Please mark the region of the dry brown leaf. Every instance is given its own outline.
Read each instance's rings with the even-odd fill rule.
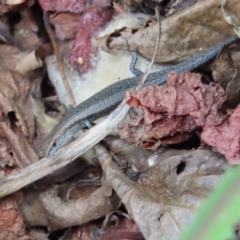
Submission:
[[[50,174],[44,178],[43,178],[38,181],[34,182],[34,188],[41,190],[45,189],[51,185],[54,184],[60,183],[65,181],[71,177],[82,172],[83,171],[88,167],[87,163],[82,159],[80,159],[78,158],[66,166]],[[69,190],[69,185],[68,188]]]
[[[209,85],[204,85],[201,81],[201,75],[193,73],[187,72],[180,74],[172,71],[168,76],[166,85],[162,86],[149,86],[139,90],[127,93],[126,100],[130,106],[144,109],[144,116],[141,115],[136,117],[131,118],[130,122],[124,126],[118,126],[117,130],[121,137],[142,147],[156,150],[159,145],[168,144],[179,143],[184,141],[191,137],[191,133],[199,127],[208,125],[208,126],[220,124],[223,120],[225,116],[219,111],[226,98],[224,90],[218,85],[213,83]]]
[[[93,240],[97,238],[101,239],[114,240],[118,239],[125,240],[135,239],[138,240],[144,240],[144,238],[136,225],[133,220],[131,220],[126,218],[124,219],[117,219],[115,225],[114,222],[110,225],[103,228],[96,228],[96,224],[87,224],[78,228],[74,233],[72,239],[73,240],[77,240],[81,237],[81,240]]]
[[[45,111],[45,107],[41,98],[35,97],[34,98],[32,102],[33,104],[34,114],[36,118],[36,129],[37,135],[34,139],[34,143],[33,144],[39,157],[43,157],[43,145],[45,141],[46,137],[57,123],[62,116],[62,113],[59,113],[55,112],[51,114],[51,112],[47,115]]]
[[[143,1],[141,0],[122,0],[118,1],[114,1],[113,3],[113,7],[116,11],[120,13],[127,12],[133,12],[135,11],[137,7],[141,6],[141,5]]]
[[[63,41],[64,40],[73,40],[79,28],[79,26],[80,14],[74,13],[64,12],[62,13],[61,13],[50,15],[50,22],[54,25],[55,29],[55,33],[57,38]]]
[[[41,229],[31,229],[28,234],[31,238],[32,237],[37,240],[49,240],[48,235],[50,235],[43,230]]]
[[[112,189],[109,185],[105,184],[103,186],[92,192],[84,196],[79,197],[79,198],[67,201],[63,201],[58,195],[58,186],[50,187],[46,192],[41,192],[31,189],[25,193],[24,198],[22,205],[22,211],[25,220],[29,226],[39,226],[39,225],[48,227],[49,230],[55,230],[73,226],[83,224],[90,221],[104,216],[114,209],[109,199],[112,194]]]
[[[240,101],[240,66],[234,63],[228,50],[224,49],[219,56],[215,61],[212,67],[213,72],[212,73],[214,79],[225,91],[227,96],[227,100],[226,102],[227,106],[233,108],[237,106]]]
[[[22,136],[20,141],[19,137],[6,125],[7,124],[3,122],[1,123],[0,124],[0,132],[2,136],[2,137],[5,141],[5,145],[3,145],[2,149],[5,150],[2,153],[1,160],[3,160],[3,162],[1,162],[1,166],[2,164],[13,167],[21,167],[27,166],[34,162],[38,162],[38,158],[33,150]],[[14,164],[12,161],[14,158]],[[5,157],[6,159],[3,158]]]
[[[191,117],[187,116],[182,117],[176,116],[170,118],[166,115],[162,114],[163,118],[148,125],[144,124],[144,120],[143,116],[131,118],[131,120],[128,124],[124,126],[118,125],[117,130],[121,138],[126,139],[130,142],[134,142],[138,146],[143,148],[148,149],[156,150],[159,146],[163,145],[174,144],[180,143],[187,140],[193,136],[190,132],[197,129],[197,126],[194,121]],[[136,124],[136,119],[138,120],[138,124]]]
[[[222,41],[228,37],[234,35],[234,31],[225,20],[221,8],[221,0],[201,0],[195,4],[181,11],[176,14],[162,20],[161,25],[161,37],[155,62],[164,62],[181,61],[186,59],[190,55],[197,54]],[[112,49],[127,50],[129,45],[130,50],[137,52],[148,59],[151,59],[153,55],[156,41],[156,34],[158,27],[158,23],[150,23],[152,24],[147,24],[145,28],[141,29],[122,28],[111,34],[99,39],[99,46],[109,52]],[[234,16],[235,25],[240,26],[240,19],[238,18],[240,9],[240,2],[237,0],[228,0],[226,10],[230,16]]]
[[[19,202],[22,201],[22,196],[21,192],[16,192],[16,193],[10,196],[1,199],[0,202],[0,238],[3,239],[16,240],[14,239],[27,240],[33,240],[35,239],[28,236],[27,236],[24,229],[25,227],[22,216],[21,212],[19,209]]]
[[[113,17],[114,13],[113,9],[107,7],[101,8],[97,6],[91,5],[91,7],[86,8],[79,21],[79,26],[81,26],[78,31],[76,36],[72,43],[72,48],[70,49],[68,57],[71,64],[74,69],[78,68],[79,71],[83,73],[92,68],[93,64],[91,58],[97,51],[96,47],[92,45],[91,39],[95,38],[102,27]]]
[[[32,99],[31,94],[35,86],[35,81],[34,80],[41,79],[41,74],[28,77],[24,77],[15,71],[16,65],[18,61],[24,54],[19,52],[17,49],[11,46],[6,46],[0,45],[0,69],[1,73],[0,80],[1,87],[0,92],[0,107],[1,115],[6,117],[10,123],[8,127],[5,122],[1,123],[1,136],[4,144],[1,153],[1,161],[4,157],[5,159],[1,164],[1,166],[7,166],[21,167],[26,166],[39,160],[29,143],[31,143],[35,135],[35,124],[34,107],[32,103]]]
[[[107,7],[111,6],[111,1],[109,0],[80,0],[76,1],[68,0],[60,1],[62,0],[50,0],[52,1],[44,0],[39,0],[39,3],[44,10],[47,11],[67,12],[81,13],[89,6],[95,6],[93,5],[100,7]]]
[[[231,115],[222,124],[215,126],[207,126],[203,128],[203,131],[201,135],[201,139],[211,146],[216,146],[219,152],[225,155],[227,159],[230,164],[239,164],[240,162],[240,141],[239,143],[240,127],[239,123],[240,121],[240,105],[237,106],[237,107]]]
[[[142,180],[142,186],[138,183],[131,181],[112,160],[110,154],[102,146],[97,146],[96,149],[100,161],[109,183],[113,187],[117,194],[121,199],[129,214],[133,219],[146,239],[153,240],[167,238],[172,240],[178,238],[182,230],[188,226],[192,219],[195,211],[198,207],[201,201],[206,198],[213,189],[220,179],[222,174],[226,168],[227,164],[225,159],[222,155],[213,153],[205,150],[187,151],[178,151],[177,156],[175,150],[173,155],[165,159],[161,158],[162,153],[153,153],[155,161],[153,163],[151,155],[145,162],[149,165],[149,169],[139,175]]]
[[[174,13],[182,10],[188,7],[189,7],[197,2],[199,0],[186,0],[184,1],[169,1],[166,5],[162,11],[164,11],[168,17],[168,15],[170,15],[174,14]]]
[[[9,5],[16,5],[21,4],[27,1],[28,0],[6,0],[6,2],[5,3]]]
[[[145,124],[149,124],[155,121],[162,119],[165,112],[169,117],[178,116],[184,116],[188,115],[192,117],[198,126],[209,125],[216,125],[222,122],[223,114],[219,113],[219,110],[226,99],[224,90],[218,85],[213,83],[209,85],[206,85],[202,83],[200,74],[186,72],[182,73],[170,72],[167,78],[167,84],[163,86],[151,86],[126,94],[126,102],[133,107],[145,108],[144,118]]]
[[[5,43],[8,44],[13,44],[17,47],[22,51],[24,50],[23,46],[17,41],[11,33],[10,28],[6,23],[0,20],[0,41]]]
[[[16,71],[17,71],[24,75],[33,70],[43,67],[43,62],[42,60],[48,55],[52,54],[52,45],[50,44],[45,44],[37,47],[35,50],[28,54],[19,61],[16,66]]]
[[[11,22],[11,16],[16,12],[18,12],[21,16],[21,21],[16,24],[16,22],[12,24],[11,25],[11,34],[13,29],[14,31],[14,39],[18,42],[20,42],[22,46],[23,44],[24,49],[30,49],[29,47],[34,45],[38,42],[39,44],[39,38],[36,33],[38,32],[38,27],[34,21],[38,18],[32,16],[32,12],[28,9],[35,4],[35,0],[26,0],[28,1],[23,1],[23,3],[20,2],[12,5],[3,3],[3,0],[0,4],[0,14],[3,15],[3,19],[7,22]],[[17,46],[18,46],[15,41],[11,42],[16,45]],[[5,13],[10,13],[11,14],[7,14]],[[23,50],[22,48],[19,49]]]
[[[20,127],[25,136],[30,136],[30,139],[32,139],[35,131],[34,126],[34,118],[32,106],[31,94],[34,88],[35,83],[32,78],[36,79],[40,78],[35,75],[30,78],[24,77],[14,71],[17,63],[22,56],[22,54],[14,48],[9,46],[4,46],[0,45],[0,50],[1,54],[0,57],[1,61],[0,68],[1,74],[0,81],[1,87],[0,91],[1,103],[1,108],[6,116],[9,112],[14,112],[20,125]]]
[[[131,165],[133,165],[141,172],[143,172],[150,168],[148,167],[154,165],[156,161],[160,162],[167,158],[172,157],[179,154],[179,150],[164,151],[164,147],[160,148],[153,154],[153,151],[140,148],[133,144],[131,144],[125,140],[119,138],[115,136],[109,135],[104,140],[105,143],[108,148],[121,159],[127,162]]]
[[[127,142],[126,141],[115,136],[108,135],[104,140],[104,141],[114,154],[118,154],[117,155],[120,159],[124,159],[127,162],[136,166],[139,171],[145,171],[148,167],[146,164],[146,158],[147,160],[151,154],[152,156],[152,151],[136,147],[135,145],[131,145]]]
[[[42,193],[40,196],[41,201],[47,213],[48,217],[51,217],[51,224],[47,224],[51,229],[55,229],[64,228],[77,225],[82,224],[101,217],[106,215],[110,211],[113,209],[112,205],[109,200],[109,195],[105,193],[107,187],[102,187],[97,190],[89,195],[75,200],[71,200],[68,202],[64,202],[57,196],[57,192],[58,192],[56,188],[52,188],[47,192]]]
[[[89,167],[84,170],[83,168],[75,177],[74,177],[60,184],[58,187],[59,192],[58,195],[62,200],[67,202],[70,200],[75,200],[84,197],[88,196],[95,191],[102,185],[101,180],[102,171],[100,167],[96,168],[92,167],[93,168]]]

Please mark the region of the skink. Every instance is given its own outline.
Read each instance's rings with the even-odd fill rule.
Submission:
[[[92,122],[101,117],[106,115],[117,107],[119,103],[124,99],[125,92],[135,87],[141,79],[141,76],[137,76],[128,78],[111,85],[86,100],[75,108],[70,110],[69,111],[54,128],[47,137],[44,146],[44,154],[48,156],[52,155],[69,141],[73,137],[75,133],[87,126],[87,122]],[[145,82],[144,86],[155,85],[163,85],[166,81],[167,76],[169,72],[174,71],[180,73],[186,71],[191,71],[203,65],[214,58],[220,51],[223,46],[231,44],[239,38],[237,36],[233,36],[203,52],[183,62],[160,71],[154,72],[149,74]]]

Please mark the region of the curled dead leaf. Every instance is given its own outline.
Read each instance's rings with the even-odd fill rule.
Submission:
[[[192,55],[197,54],[222,41],[235,33],[225,20],[221,10],[221,1],[217,0],[202,0],[169,17],[166,18],[161,21],[161,37],[157,55],[155,61],[160,63],[182,61]],[[156,37],[155,35],[158,30],[158,23],[151,24],[147,24],[145,28],[139,29],[125,28],[119,29],[114,32],[99,39],[99,44],[102,49],[109,51],[110,49],[123,50],[127,50],[129,45],[130,50],[138,52],[142,56],[148,59],[151,59],[153,55],[156,41]],[[240,2],[237,0],[228,0],[226,8],[230,16],[234,16],[235,23],[238,27],[240,24],[240,19],[236,17],[240,9]]]
[[[33,240],[35,239],[25,234],[24,226],[25,228],[23,219],[22,214],[19,208],[19,202],[22,200],[23,196],[21,192],[17,192],[9,196],[1,199],[0,202],[0,238],[6,240],[4,239],[15,240],[19,239],[22,240]]]
[[[43,63],[42,61],[47,55],[51,54],[53,50],[52,48],[52,44],[45,44],[40,46],[39,46],[32,52],[27,55],[17,63],[16,68],[16,70],[20,72],[23,75],[29,72],[39,68],[43,67]]]
[[[236,61],[236,64],[234,63],[228,50],[224,49],[215,61],[212,67],[213,72],[212,74],[215,81],[225,90],[227,97],[226,105],[232,108],[236,107],[239,103],[240,95],[240,66],[239,66]]]
[[[46,0],[39,0],[39,3],[44,10],[47,11],[66,12],[80,13],[84,12],[89,5],[92,6],[104,7],[108,7],[111,6],[111,1],[109,0],[83,0],[75,2],[74,2],[70,0],[61,1],[55,0],[50,1]]]
[[[31,95],[36,83],[33,79],[41,81],[41,72],[37,77],[36,75],[25,77],[16,72],[16,65],[18,61],[26,53],[21,53],[15,48],[8,46],[2,46],[1,44],[0,65],[1,76],[0,81],[1,86],[0,93],[0,114],[5,117],[8,124],[4,123],[1,123],[1,135],[5,142],[1,157],[5,157],[5,161],[1,164],[4,165],[9,164],[16,167],[21,167],[26,166],[34,162],[38,161],[38,158],[32,147],[28,144],[32,142],[35,135],[35,125],[34,106],[32,103],[32,99]]]
[[[63,41],[64,40],[71,40],[75,37],[79,27],[80,14],[76,13],[62,12],[64,13],[58,13],[56,16],[56,13],[50,15],[50,22],[54,25],[55,29],[55,33],[57,38]]]
[[[219,154],[204,150],[188,151],[178,151],[177,155],[175,149],[172,157],[169,152],[166,159],[161,158],[162,153],[155,153],[155,163],[144,172],[140,173],[141,185],[130,180],[112,160],[111,155],[107,152],[105,148],[97,145],[96,149],[100,162],[107,177],[107,180],[119,196],[126,208],[129,214],[133,219],[146,239],[152,240],[165,238],[172,239],[177,239],[183,229],[187,227],[193,217],[195,211],[200,204],[201,200],[205,199],[219,181],[227,165],[225,158]],[[146,164],[152,162],[150,157],[146,160]],[[165,150],[171,152],[173,150]]]
[[[64,228],[86,223],[90,221],[104,216],[114,209],[109,199],[112,194],[112,188],[106,184],[94,191],[91,191],[86,195],[73,199],[67,201],[63,201],[58,195],[58,186],[51,187],[45,191],[41,192],[31,189],[25,192],[25,197],[22,204],[22,211],[25,219],[30,226],[39,226],[39,225],[48,227],[50,231],[51,230],[63,229]],[[29,202],[33,203],[35,204],[29,204]],[[38,215],[41,214],[41,217]]]
[[[237,106],[237,107],[229,117],[229,118],[225,120],[222,124],[215,126],[207,126],[203,128],[203,131],[201,135],[202,140],[206,142],[208,144],[212,146],[216,146],[219,152],[225,155],[227,159],[230,164],[239,164],[240,162],[240,141],[239,143],[240,128],[239,124],[240,118],[240,105]]]
[[[16,5],[21,4],[27,1],[28,0],[6,0],[6,4],[11,5]]]
[[[18,137],[6,124],[6,123],[2,122],[1,124],[0,122],[0,133],[5,141],[1,142],[5,144],[2,146],[1,157],[0,159],[1,161],[0,165],[5,167],[9,166],[10,167],[22,167],[27,166],[34,162],[38,162],[38,158],[33,150],[29,145],[25,139],[23,138],[22,137],[21,142]]]
[[[110,148],[113,153],[117,155],[120,159],[123,159],[131,165],[133,164],[140,171],[144,171],[144,170],[149,167],[146,165],[146,158],[147,160],[150,155],[152,155],[152,151],[147,150],[145,149],[139,148],[132,144],[130,144],[124,140],[119,138],[115,136],[109,135],[104,140],[106,146]]]
[[[204,85],[201,81],[201,75],[193,73],[187,72],[180,74],[172,71],[168,76],[166,86],[151,86],[126,94],[126,101],[130,106],[144,109],[144,114],[136,117],[132,117],[129,123],[124,126],[118,126],[117,130],[121,137],[135,143],[139,146],[146,148],[155,149],[160,145],[167,144],[179,143],[188,139],[192,136],[191,133],[199,127],[209,125],[217,125],[221,123],[225,116],[219,111],[226,98],[224,90],[217,84]]]
[[[29,232],[29,236],[35,238],[33,239],[41,240],[39,239],[44,240],[49,240],[48,236],[50,235],[43,230],[41,229],[31,229]]]
[[[0,92],[1,106],[3,113],[7,116],[9,112],[13,112],[16,116],[17,120],[24,135],[28,136],[32,139],[35,131],[34,126],[35,126],[32,106],[31,95],[30,95],[34,87],[35,83],[34,81],[31,81],[31,77],[27,78],[22,76],[14,70],[19,58],[21,58],[21,54],[14,49],[9,47],[1,47],[1,54],[0,59],[2,60],[0,66],[1,74],[0,81],[1,87]],[[36,79],[36,76],[33,77]]]

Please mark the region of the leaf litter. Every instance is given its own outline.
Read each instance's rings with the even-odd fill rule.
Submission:
[[[98,144],[88,159],[93,160],[90,164],[79,158],[70,165],[53,173],[26,188],[0,200],[1,208],[0,234],[2,238],[23,239],[53,239],[51,234],[58,234],[57,230],[65,229],[58,239],[97,239],[159,239],[164,238],[177,239],[183,229],[187,227],[200,203],[205,199],[218,183],[228,164],[239,164],[239,158],[239,96],[239,67],[236,60],[232,60],[228,49],[224,49],[213,65],[214,82],[205,85],[200,74],[187,72],[182,74],[169,73],[167,85],[162,87],[152,86],[127,94],[127,103],[144,111],[131,110],[128,122],[118,126],[118,132],[125,140],[110,136],[103,140],[106,148]],[[1,4],[0,38],[4,45],[0,44],[1,52],[0,127],[0,155],[1,177],[12,174],[16,171],[37,162],[41,156],[41,146],[50,125],[56,123],[45,114],[44,109],[52,116],[60,115],[51,111],[43,103],[32,98],[32,92],[41,99],[41,93],[50,95],[47,88],[41,89],[46,78],[44,60],[52,52],[45,49],[46,38],[37,20],[33,20],[34,1],[27,1],[19,6]],[[51,11],[50,20],[55,27],[57,39],[68,41],[64,52],[60,42],[60,50],[64,58],[63,62],[72,76],[78,76],[87,71],[95,68],[98,53],[97,47],[116,54],[116,50],[126,50],[126,39],[130,49],[151,60],[154,50],[156,27],[155,18],[149,14],[141,19],[143,27],[137,29],[124,27],[96,40],[99,31],[110,19],[125,12],[132,12],[141,7],[148,9],[152,5],[147,1],[119,1],[111,8],[111,1],[38,1],[44,11]],[[192,5],[192,1],[186,1],[184,6],[168,4],[162,9],[165,15],[161,25],[161,40],[159,48],[158,62],[178,62],[223,40],[234,33],[224,20],[217,0],[203,0]],[[22,20],[15,25],[14,37],[8,25],[8,16],[20,9]],[[191,141],[194,136],[200,136],[202,143],[191,150],[178,150],[183,142]],[[240,6],[237,0],[229,0],[226,9],[231,16],[237,16]],[[24,227],[24,223],[31,227],[31,231]],[[88,20],[88,27],[81,25]],[[235,17],[236,25],[239,25],[239,19]],[[43,226],[44,231],[35,227]],[[176,11],[171,17],[166,16]],[[209,39],[204,42],[199,39]],[[72,231],[72,226],[78,226]]]
[[[205,199],[218,182],[227,165],[224,157],[207,150],[183,151],[173,152],[173,155],[161,160],[162,151],[153,153],[155,160],[154,165],[150,167],[140,175],[141,184],[135,182],[129,179],[116,165],[112,160],[111,154],[109,154],[105,148],[97,145],[96,150],[108,181],[121,199],[129,214],[135,221],[146,239],[160,239],[166,237],[170,239],[177,239],[182,229],[186,227],[191,221],[194,211],[199,205],[201,200]],[[151,155],[146,160],[146,165],[152,157]],[[168,151],[173,151],[172,150],[165,150],[167,155],[171,155]],[[134,151],[138,151],[137,146]]]

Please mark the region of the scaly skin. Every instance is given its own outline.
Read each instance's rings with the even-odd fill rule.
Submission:
[[[69,111],[54,128],[48,136],[44,146],[44,152],[46,156],[52,155],[69,141],[77,131],[86,127],[86,121],[92,122],[99,118],[104,116],[116,108],[123,99],[126,91],[134,88],[140,81],[142,76],[136,76],[134,77],[128,78],[113,84],[104,89]],[[149,74],[145,82],[144,86],[155,85],[162,85],[166,83],[166,79],[168,74],[173,71],[180,73],[187,71],[191,71],[203,65],[214,58],[220,51],[223,46],[231,44],[239,38],[237,36],[233,36],[222,42],[212,47],[206,51],[195,56],[183,62],[160,71],[154,72]]]

